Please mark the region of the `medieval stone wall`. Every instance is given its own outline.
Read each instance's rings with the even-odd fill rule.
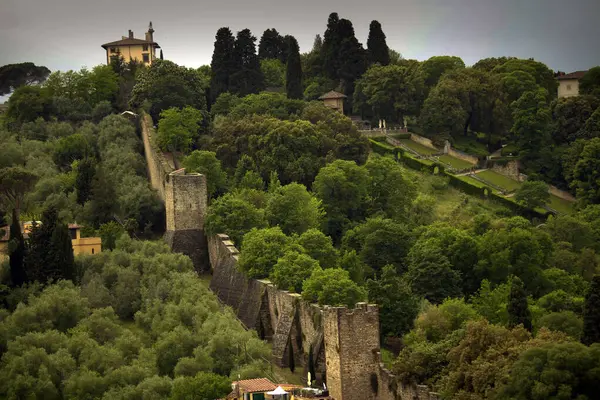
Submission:
[[[374,400],[438,400],[437,394],[428,392],[427,387],[400,384],[394,375],[383,367],[380,354],[378,306],[359,303],[356,309],[350,311],[344,307],[323,307],[303,301],[299,295],[279,290],[267,280],[250,279],[238,267],[239,252],[226,234],[220,234],[208,239],[208,250],[212,272],[210,287],[222,302],[232,308],[240,320],[247,328],[256,330],[261,338],[271,341],[273,362],[282,367],[302,368],[305,376],[309,370],[314,380],[325,382],[335,400],[369,399]]]
[[[208,256],[207,241],[204,231],[204,225],[207,209],[207,189],[205,176],[196,173],[186,174],[183,168],[167,175],[164,187],[166,219],[166,227],[165,240],[173,251],[189,255],[197,271],[208,271],[210,267]]]
[[[162,152],[158,151],[153,141],[153,136],[155,133],[151,117],[146,113],[142,113],[140,118],[141,132],[148,174],[152,188],[158,191],[161,200],[165,201],[165,186],[166,178],[170,173],[174,171],[174,168],[164,156]]]
[[[247,328],[256,329],[261,338],[270,340],[273,345],[272,359],[278,366],[295,368],[303,367],[306,371],[310,370],[317,379],[324,374],[324,361],[319,367],[319,360],[324,358],[323,337],[320,325],[321,317],[321,307],[302,301],[300,295],[276,289],[268,280],[249,279],[237,266],[239,253],[227,235],[221,234],[208,239],[209,256],[212,269],[211,289],[221,301],[232,308],[240,320]]]

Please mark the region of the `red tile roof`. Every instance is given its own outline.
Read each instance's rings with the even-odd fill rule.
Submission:
[[[321,100],[328,99],[333,99],[346,98],[347,96],[341,93],[334,91],[330,91],[318,98]]]
[[[587,72],[588,71],[578,71],[574,72],[556,77],[557,80],[578,79],[581,79]]]
[[[82,226],[76,223],[69,223],[68,225],[68,229],[77,229],[82,228]]]
[[[112,47],[135,45],[139,45],[150,44],[154,45],[154,47],[159,48],[161,47],[155,42],[147,41],[142,39],[130,38],[126,38],[116,41],[107,43],[102,45],[103,48]]]
[[[239,390],[243,393],[261,392],[272,391],[278,387],[267,378],[256,378],[258,379],[241,380],[232,383],[238,386]]]

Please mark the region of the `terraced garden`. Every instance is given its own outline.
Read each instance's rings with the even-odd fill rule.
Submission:
[[[442,162],[449,165],[453,168],[459,170],[460,170],[471,168],[475,165],[468,162],[458,158],[451,156],[447,154],[445,154],[438,157],[438,159]]]
[[[430,148],[419,143],[413,141],[409,139],[399,139],[398,141],[403,145],[412,150],[424,156],[427,156],[439,153],[440,152],[439,150]]]
[[[511,192],[516,190],[520,188],[521,183],[515,180],[491,170],[486,170],[481,172],[477,173],[477,176],[486,181],[506,191]]]

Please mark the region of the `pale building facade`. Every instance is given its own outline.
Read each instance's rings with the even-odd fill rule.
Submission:
[[[558,98],[566,97],[579,96],[579,80],[584,76],[587,71],[577,71],[572,73],[561,75],[555,78],[559,81],[558,94]]]
[[[156,50],[161,47],[154,40],[153,34],[154,30],[152,26],[152,22],[150,22],[148,30],[145,34],[145,39],[140,39],[134,38],[133,30],[129,30],[127,37],[123,36],[121,40],[106,43],[102,45],[106,52],[106,61],[109,65],[113,56],[124,58],[125,63],[134,60],[143,63],[147,65],[151,65],[153,61],[157,59]]]

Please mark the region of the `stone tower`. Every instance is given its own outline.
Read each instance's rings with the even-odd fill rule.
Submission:
[[[379,396],[379,354],[380,348],[378,306],[365,303],[358,303],[353,311],[343,307],[332,307],[326,306],[323,312],[323,321],[326,367],[327,371],[327,386],[331,396],[337,400],[376,400]]]
[[[171,173],[166,177],[165,190],[166,229],[165,240],[173,251],[185,254],[191,258],[196,270],[200,272],[209,270],[207,239],[204,232],[204,225],[207,209],[207,189],[205,176],[198,173],[186,174],[184,168]]]

